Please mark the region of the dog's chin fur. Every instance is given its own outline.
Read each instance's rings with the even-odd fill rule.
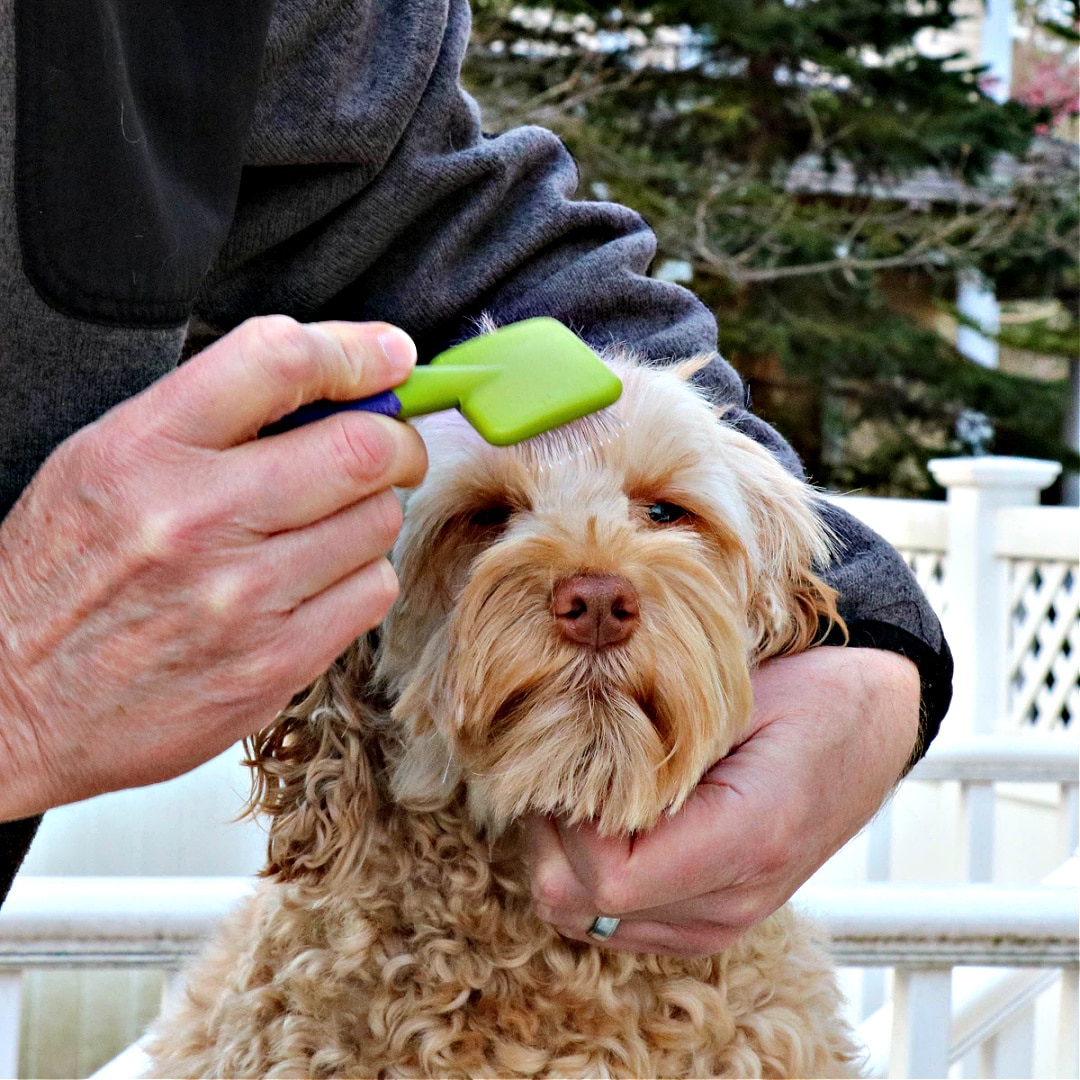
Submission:
[[[423,486],[405,497],[405,521],[394,555],[402,596],[377,634],[359,643],[252,743],[257,806],[270,815],[269,883],[228,933],[224,947],[189,979],[187,994],[161,1028],[153,1050],[159,1075],[356,1075],[850,1075],[852,1055],[828,961],[790,913],[779,913],[722,957],[692,962],[620,955],[566,941],[533,916],[514,823],[530,811],[595,823],[605,835],[645,830],[681,806],[707,769],[741,740],[751,709],[750,672],[761,659],[806,648],[836,612],[834,594],[814,573],[829,555],[810,489],[785,473],[767,452],[723,421],[687,381],[697,364],[661,371],[614,359],[625,389],[611,420],[587,421],[515,448],[488,448],[459,417],[444,414],[421,422],[432,465]],[[561,634],[552,610],[556,583],[581,574],[615,575],[631,584],[641,609],[633,634],[604,648],[584,647]],[[678,520],[657,526],[646,511],[660,501],[686,509]]]
[[[395,794],[403,804],[432,807],[431,792],[453,790],[438,774],[464,779],[474,819],[496,834],[527,811],[562,814],[573,820],[594,819],[604,833],[629,832],[654,825],[662,812],[678,808],[707,767],[724,755],[744,722],[750,703],[745,641],[739,630],[739,581],[723,581],[703,559],[703,547],[694,536],[656,536],[627,520],[609,528],[583,512],[577,520],[521,523],[477,558],[444,626],[432,637],[412,672],[402,672],[403,688],[393,714],[410,731],[405,758],[395,778]],[[594,652],[560,639],[550,612],[552,582],[579,567],[626,574],[639,588],[644,625],[624,644]],[[395,620],[386,629],[390,641],[400,624]]]

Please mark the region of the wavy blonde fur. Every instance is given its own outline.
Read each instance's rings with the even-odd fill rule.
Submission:
[[[395,558],[403,595],[378,635],[357,644],[250,744],[255,806],[270,819],[267,878],[192,969],[153,1032],[154,1076],[800,1076],[856,1076],[855,1056],[828,957],[812,928],[785,908],[723,953],[700,960],[622,954],[565,940],[533,914],[517,822],[529,810],[595,820],[607,833],[645,829],[681,804],[708,767],[738,742],[750,713],[749,673],[762,658],[810,646],[823,618],[836,620],[835,597],[817,575],[829,552],[808,489],[783,472],[768,454],[720,420],[678,374],[621,364],[625,393],[616,409],[624,435],[603,447],[592,442],[587,425],[555,440],[504,451],[486,447],[463,425],[443,416],[424,424],[433,466],[425,485],[409,498]],[[618,648],[586,650],[555,633],[551,610],[554,583],[578,573],[620,574],[640,596],[641,626]],[[685,508],[685,518],[658,527],[644,510],[661,500]]]

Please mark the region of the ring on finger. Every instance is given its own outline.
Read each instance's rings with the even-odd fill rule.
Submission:
[[[620,918],[598,915],[594,920],[586,932],[589,937],[601,942],[606,942],[614,935],[620,923]]]

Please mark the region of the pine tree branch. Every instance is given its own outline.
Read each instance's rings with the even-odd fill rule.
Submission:
[[[599,80],[591,86],[558,102],[559,111],[565,113],[585,103],[603,96],[609,93],[618,93],[628,89],[641,78],[641,71],[633,71],[623,77],[611,82]]]
[[[580,84],[583,70],[579,67],[567,78],[521,104],[517,111],[527,116],[541,106],[557,100],[565,94],[575,89]]]
[[[749,284],[839,272],[850,273],[930,265],[940,261],[944,248],[958,258],[965,251],[976,249],[981,241],[1003,227],[1000,211],[1008,211],[1011,206],[1004,200],[985,204],[974,212],[962,211],[943,226],[914,243],[909,249],[896,255],[875,257],[858,257],[839,255],[832,259],[800,264],[765,267],[748,267],[743,257],[747,252],[760,250],[761,240],[734,256],[716,252],[705,241],[705,217],[708,202],[704,200],[698,206],[694,252],[696,256],[695,269],[708,275],[725,278],[738,284]],[[974,236],[957,245],[948,243],[951,238],[968,230],[975,230]],[[770,227],[765,235],[773,234],[776,227]]]

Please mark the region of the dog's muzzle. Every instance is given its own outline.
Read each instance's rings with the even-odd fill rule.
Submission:
[[[598,941],[606,942],[614,935],[621,921],[618,917],[597,916],[587,931],[587,935]]]

